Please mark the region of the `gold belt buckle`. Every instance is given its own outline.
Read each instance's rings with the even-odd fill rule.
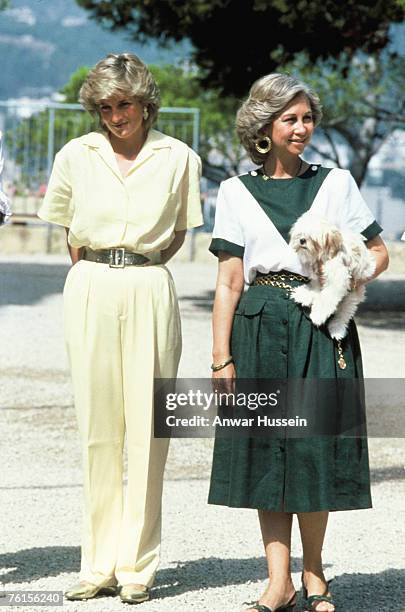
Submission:
[[[110,251],[110,256],[109,267],[112,268],[124,268],[125,266],[125,248],[112,248]]]

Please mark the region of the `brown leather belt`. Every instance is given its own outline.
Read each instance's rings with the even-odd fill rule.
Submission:
[[[112,268],[123,268],[126,266],[142,266],[148,263],[151,259],[141,254],[132,252],[120,247],[108,249],[93,250],[85,246],[83,255],[83,259],[98,263],[108,264]]]

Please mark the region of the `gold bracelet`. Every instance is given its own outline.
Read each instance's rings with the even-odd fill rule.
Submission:
[[[233,357],[231,356],[224,361],[224,362],[217,364],[212,363],[211,366],[211,370],[214,372],[218,371],[224,368],[231,363],[233,363]]]

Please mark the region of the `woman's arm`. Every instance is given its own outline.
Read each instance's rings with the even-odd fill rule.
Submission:
[[[83,247],[81,248],[77,248],[73,247],[69,244],[68,239],[69,228],[65,226],[66,234],[66,239],[67,245],[71,260],[73,265],[79,261],[83,256]]]
[[[226,252],[220,251],[218,255],[219,261],[218,273],[213,310],[213,364],[219,364],[227,360],[230,356],[230,342],[234,312],[243,290],[244,283],[243,270],[243,260],[239,257],[233,256]],[[232,362],[224,368],[218,371],[213,373],[213,377],[223,378],[233,378],[235,374],[234,366]]]
[[[172,258],[176,252],[180,249],[184,242],[186,234],[186,230],[182,230],[180,231],[175,231],[175,236],[173,240],[167,249],[161,251],[161,256],[160,261],[163,265]]]
[[[368,282],[379,276],[383,272],[387,269],[389,262],[389,255],[386,247],[383,241],[380,236],[376,236],[368,241],[366,243],[367,248],[371,251],[376,261],[376,268],[374,274],[366,281]]]

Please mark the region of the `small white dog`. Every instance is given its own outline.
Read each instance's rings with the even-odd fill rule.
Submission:
[[[292,291],[291,296],[297,303],[311,308],[310,317],[315,326],[321,326],[333,314],[327,326],[331,337],[339,340],[345,337],[348,324],[365,296],[365,288],[363,284],[356,286],[358,282],[362,283],[373,275],[376,264],[375,259],[366,247],[361,235],[348,231],[341,231],[320,216],[308,211],[299,218],[290,231],[290,244],[297,254],[310,280],[308,284],[297,287]]]

